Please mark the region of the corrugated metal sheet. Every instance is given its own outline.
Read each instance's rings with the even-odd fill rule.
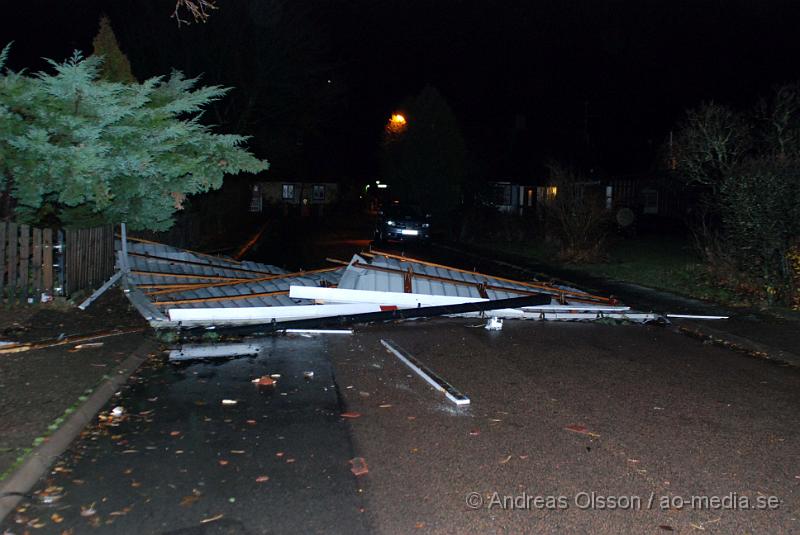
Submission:
[[[290,298],[286,295],[256,295],[288,291],[291,285],[313,286],[324,285],[337,285],[345,268],[317,272],[303,272],[293,276],[285,270],[276,266],[253,262],[240,262],[230,259],[203,255],[160,244],[128,242],[128,262],[131,272],[127,280],[150,302],[142,305],[155,316],[166,308],[213,308],[278,306],[312,304],[309,300]],[[182,284],[198,286],[195,288],[184,289],[175,287]],[[236,279],[249,279],[238,283]]]
[[[527,285],[516,283],[482,274],[471,273],[439,266],[433,266],[409,260],[401,260],[376,254],[370,262],[357,255],[342,277],[338,287],[348,289],[394,292],[404,292],[404,275],[410,268],[412,274],[417,274],[422,276],[411,276],[411,293],[435,295],[479,298],[484,297],[479,290],[479,285],[487,286],[485,296],[492,300],[518,297],[532,293],[549,293]],[[581,291],[567,286],[553,285],[553,291],[581,292]],[[387,268],[396,272],[390,272],[360,267],[360,263],[382,268]],[[558,300],[554,298],[552,304],[557,304]],[[503,291],[506,289],[519,291]],[[568,303],[573,301],[567,298]]]
[[[257,307],[308,306],[310,314],[315,304],[310,299],[291,299],[288,294],[290,286],[335,286],[345,289],[471,298],[506,299],[541,293],[555,295],[550,303],[558,305],[560,297],[570,304],[591,303],[598,298],[569,287],[516,281],[387,254],[369,254],[370,260],[356,254],[347,267],[292,273],[275,266],[253,262],[241,262],[221,257],[213,257],[160,244],[129,242],[128,264],[131,270],[128,281],[133,287],[130,300],[153,325],[174,325],[166,311],[176,309],[205,309]],[[211,323],[226,315],[209,310],[207,317]],[[574,292],[573,297],[560,292]]]

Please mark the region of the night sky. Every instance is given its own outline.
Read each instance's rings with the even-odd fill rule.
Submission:
[[[516,2],[425,0],[222,0],[208,23],[179,28],[169,16],[174,6],[170,0],[26,1],[5,8],[0,23],[0,44],[15,40],[10,67],[37,70],[46,67],[41,57],[65,59],[75,47],[89,53],[100,13],[107,13],[138,78],[168,73],[172,66],[193,76],[204,73],[204,82],[236,87],[230,97],[207,115],[210,122],[254,136],[252,148],[273,163],[273,176],[360,181],[377,174],[377,154],[384,122],[393,110],[428,84],[435,86],[453,107],[480,176],[526,180],[542,173],[542,163],[554,157],[608,174],[645,173],[653,168],[656,150],[686,108],[711,99],[746,109],[775,84],[800,80],[800,3],[789,1],[580,1],[560,0]]]

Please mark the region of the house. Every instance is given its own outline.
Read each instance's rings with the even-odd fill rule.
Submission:
[[[606,208],[610,210],[617,210],[624,207],[632,210],[637,217],[681,220],[692,201],[687,195],[685,188],[677,188],[674,179],[653,175],[629,175],[610,178],[602,181]]]
[[[490,183],[491,192],[490,203],[497,208],[498,211],[510,214],[521,214],[531,210],[535,210],[536,198],[536,189],[534,186],[524,185],[508,181],[494,181]]]
[[[575,184],[583,192],[591,192],[597,198],[602,199],[605,209],[615,213],[624,208],[629,210],[636,218],[681,220],[692,201],[681,189],[675,187],[675,181],[667,177],[644,175],[627,175],[586,181]],[[510,180],[490,182],[491,192],[490,203],[503,213],[520,215],[538,212],[542,214],[541,208],[558,197],[558,186],[541,181],[536,185],[528,185]]]
[[[260,182],[254,186],[254,198],[258,196],[266,205],[284,206],[287,213],[291,207],[300,207],[302,215],[309,215],[313,212],[317,215],[322,215],[324,207],[336,203],[339,199],[339,184],[332,182],[302,182],[285,180],[287,181],[278,181]]]

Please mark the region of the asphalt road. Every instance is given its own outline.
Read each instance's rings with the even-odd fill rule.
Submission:
[[[349,461],[354,455],[347,422],[340,417],[341,409],[333,371],[323,339],[277,337],[264,340],[258,356],[171,365],[153,358],[103,410],[99,418],[62,456],[50,476],[35,489],[35,498],[24,502],[21,510],[8,516],[1,528],[17,534],[32,530],[38,533],[87,532],[128,534],[311,533],[364,533],[369,531],[357,479],[351,474]],[[250,382],[253,378],[280,373],[276,386],[258,387]],[[110,413],[117,406],[124,408],[123,417],[109,419]],[[52,496],[53,503],[43,504],[43,496]],[[303,378],[306,371],[315,372],[312,379]],[[222,404],[223,399],[236,401],[233,405]]]
[[[36,532],[163,533],[393,533],[692,532],[791,533],[800,531],[800,371],[701,343],[660,327],[565,323],[507,322],[501,332],[486,332],[476,320],[436,319],[361,328],[352,336],[267,339],[259,356],[175,365],[154,359],[106,408],[104,414],[64,456],[37,494],[49,486],[63,487],[53,506],[29,500],[27,509],[9,517],[2,528],[21,534],[19,519],[46,524]],[[471,406],[459,410],[410,371],[379,344],[381,339],[391,340],[420,359],[471,398]],[[758,511],[676,506],[675,498],[777,500],[777,508]],[[357,478],[350,473],[349,458],[365,457],[370,473]],[[280,372],[277,387],[257,388],[250,379]],[[510,509],[497,503],[518,497],[531,508]],[[115,405],[126,408],[122,420],[104,419]],[[484,503],[474,510],[464,500],[476,492]],[[630,507],[608,507],[611,499],[628,500]],[[344,411],[361,413],[357,419],[340,418]],[[303,371],[315,371],[313,380],[303,380]],[[94,503],[95,515],[80,515]],[[222,399],[235,399],[236,405],[222,406]],[[589,434],[567,430],[582,425]]]
[[[500,333],[474,327],[475,321],[442,319],[371,327],[348,340],[336,340],[331,353],[345,401],[363,416],[353,422],[353,442],[371,466],[365,490],[367,512],[377,533],[489,533],[797,533],[800,529],[800,374],[796,368],[783,367],[695,341],[660,327],[508,322]],[[389,339],[417,357],[472,399],[469,408],[459,410],[410,371],[380,345],[380,339]],[[774,510],[749,511],[714,508],[711,499],[736,496],[778,504]],[[524,509],[504,508],[498,503],[515,497]],[[475,492],[483,504],[474,509],[465,502]],[[591,435],[568,430],[568,426],[583,426]],[[699,496],[698,506],[676,506]],[[536,496],[545,504],[537,509]]]

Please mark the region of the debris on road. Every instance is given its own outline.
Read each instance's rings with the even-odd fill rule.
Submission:
[[[353,335],[353,329],[286,329],[280,332],[288,334],[307,334],[311,335],[316,334],[342,334]]]
[[[602,436],[600,434],[593,432],[589,430],[584,426],[575,424],[572,424],[565,427],[565,430],[589,436],[595,438]]]
[[[346,265],[307,271],[289,272],[272,265],[207,255],[134,238],[120,249],[128,251],[125,259],[120,251],[120,264],[127,267],[128,297],[141,314],[156,328],[199,329],[223,329],[237,328],[236,332],[284,332],[288,334],[351,334],[353,330],[324,328],[365,322],[444,315],[483,317],[489,310],[493,318],[486,328],[496,328],[506,319],[559,320],[595,320],[607,318],[638,322],[657,320],[656,314],[635,312],[612,297],[599,296],[571,287],[546,282],[514,280],[375,250],[354,255]],[[192,351],[181,350],[184,358],[191,358]]]
[[[200,491],[196,489],[192,489],[192,494],[184,496],[180,501],[179,505],[183,507],[188,507],[192,505],[198,501],[202,495]]]
[[[304,371],[303,374],[304,379],[308,380],[312,380],[314,377],[314,372],[312,371]]]
[[[270,376],[263,376],[254,380],[250,381],[258,386],[274,386],[277,381]]]
[[[340,414],[341,418],[354,419],[361,417],[361,414],[357,412],[345,412]]]
[[[74,352],[79,351],[85,349],[99,348],[104,346],[104,342],[94,342],[92,343],[87,343],[79,344],[68,350],[70,352]]]
[[[470,399],[455,388],[411,355],[392,343],[385,340],[381,340],[381,344],[410,368],[418,375],[437,390],[444,393],[447,398],[458,406],[470,404]]]
[[[221,401],[222,405],[235,405],[237,404],[237,400],[228,399],[224,399]]]
[[[367,474],[369,472],[367,464],[363,457],[355,457],[348,462],[351,464],[351,471],[356,477]]]
[[[245,343],[233,343],[229,344],[188,344],[182,345],[175,349],[170,350],[168,357],[170,361],[176,361],[206,358],[242,356],[257,355],[261,348],[255,344]]]
[[[33,343],[19,343],[5,344],[0,347],[0,354],[9,353],[15,353],[58,346],[65,345],[127,334],[139,333],[146,330],[142,327],[134,327],[134,328],[103,331],[91,334],[66,337],[63,334],[56,338]]]
[[[502,330],[503,324],[503,320],[497,317],[492,316],[487,322],[484,328],[487,330],[496,331]]]
[[[709,315],[701,315],[681,314],[677,314],[670,313],[666,314],[666,318],[683,319],[689,319],[712,320],[718,320],[729,319],[729,316]]]
[[[118,406],[113,408],[111,412],[111,416],[116,417],[121,417],[124,413],[124,408],[120,406]]]

